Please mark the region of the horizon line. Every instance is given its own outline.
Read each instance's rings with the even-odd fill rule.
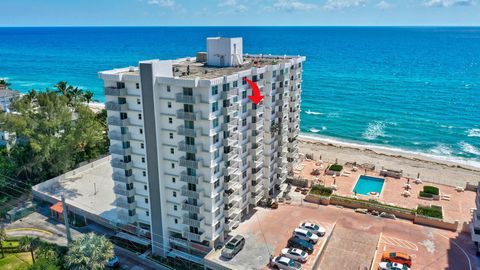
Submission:
[[[251,27],[339,27],[337,28],[346,27],[365,27],[392,28],[398,27],[409,28],[418,28],[441,27],[454,27],[458,28],[475,27],[480,27],[480,25],[29,25],[7,26],[1,26],[0,24],[0,28],[98,28],[102,27],[109,28],[132,27],[130,28],[141,27],[149,27],[153,28],[158,27],[172,28],[189,27]]]

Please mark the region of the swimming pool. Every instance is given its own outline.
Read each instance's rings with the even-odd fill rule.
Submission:
[[[370,195],[370,192],[377,192],[377,194],[380,194],[382,190],[384,182],[384,178],[379,178],[361,175],[357,181],[357,182],[352,192],[356,192],[357,194],[366,195]]]

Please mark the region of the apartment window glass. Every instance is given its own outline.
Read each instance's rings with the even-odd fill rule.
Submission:
[[[218,164],[214,167],[214,174],[218,173],[220,170],[220,168]]]
[[[143,176],[146,177],[146,171],[142,171]]]
[[[272,73],[272,77],[276,77],[276,71],[275,69]]]
[[[247,97],[247,91],[245,90],[243,91],[242,92],[242,99],[246,99]]]
[[[272,83],[272,90],[275,90],[276,88],[276,83]]]
[[[170,108],[172,107],[172,103],[171,102],[167,102],[167,107]]]
[[[218,94],[218,85],[214,85],[216,86],[212,86],[212,96],[214,96]]]
[[[145,198],[144,200],[147,205],[148,203],[148,198]]]
[[[221,194],[217,194],[215,197],[215,202],[219,202],[221,198],[220,195]]]
[[[243,104],[242,107],[242,113],[246,113],[247,111],[247,104]]]
[[[191,88],[183,88],[183,94],[189,96],[193,96],[193,89]]]
[[[236,81],[233,82],[233,87],[237,87],[238,86],[238,82]]]
[[[144,149],[144,143],[140,143],[140,148],[143,149]]]
[[[238,102],[238,96],[234,96],[233,99],[234,104],[235,103]]]
[[[147,185],[144,185],[144,190],[147,190]]]
[[[258,79],[257,75],[253,75],[255,76],[252,76],[252,80],[253,82],[257,82],[258,80]]]
[[[139,89],[140,88],[140,84],[138,83],[136,83],[136,89]]]
[[[216,133],[213,137],[213,144],[214,144],[218,143],[219,139],[219,135],[217,134]]]
[[[176,178],[174,177],[172,177],[172,183],[175,183],[176,182]]]
[[[219,150],[218,149],[214,151],[214,159],[217,159],[219,156]]]
[[[167,85],[167,92],[171,92],[171,88],[170,85]]]
[[[173,133],[169,133],[169,138],[172,139],[173,139]]]
[[[260,79],[263,79],[264,75],[262,72],[261,74],[259,74]]]
[[[173,119],[172,118],[168,118],[169,124],[172,124],[173,123]]]
[[[146,216],[149,216],[149,211],[146,211]]]
[[[219,123],[219,119],[217,118],[216,117],[213,121],[213,128],[214,128],[218,127]]]
[[[247,184],[245,183],[243,183],[242,188],[243,191],[246,190],[247,186]]]
[[[246,126],[247,124],[247,119],[245,118],[246,119],[242,119],[242,126]]]
[[[141,159],[142,163],[145,163],[145,157],[142,157]]]
[[[220,181],[218,180],[217,179],[214,183],[214,188],[218,188],[220,184]]]
[[[141,104],[140,98],[139,100],[137,97],[137,104]]]
[[[243,77],[242,80],[242,85],[246,85],[248,83],[246,81],[247,77]]]
[[[173,154],[174,154],[174,148],[170,148],[170,153]]]
[[[243,171],[242,176],[243,178],[247,177],[247,171]],[[244,185],[246,185],[245,183]],[[245,161],[246,161],[246,160],[245,159]]]
[[[242,202],[246,202],[247,200],[247,194],[244,194],[242,197]]]
[[[217,209],[215,212],[215,217],[218,217],[216,216],[220,215],[220,209]]]
[[[178,224],[178,219],[175,218],[174,221],[175,224]]]
[[[230,89],[230,85],[228,82],[227,84],[223,84],[223,91],[228,91]]]
[[[214,102],[213,104],[212,102],[212,112],[214,112],[218,111],[218,102]]]
[[[140,135],[141,134],[143,134],[143,129],[141,127],[139,130]]]
[[[174,211],[177,211],[177,205],[174,205],[173,207]]]
[[[218,222],[219,223],[215,224],[215,231],[216,231],[220,228],[220,224],[222,223]]]
[[[175,164],[173,163],[171,163],[171,168],[175,168]]]
[[[173,191],[173,197],[176,197],[177,195],[176,191]]]

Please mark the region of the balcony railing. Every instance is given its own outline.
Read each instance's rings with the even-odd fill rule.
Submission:
[[[200,160],[188,160],[184,157],[179,158],[180,166],[189,168],[198,169]]]
[[[134,181],[134,177],[133,175],[129,176],[125,176],[125,173],[123,172],[114,172],[112,176],[114,181],[123,183],[127,184],[128,183],[132,183]]]
[[[203,206],[203,204],[195,205],[189,204],[188,202],[184,202],[183,204],[182,202],[182,210],[187,211],[194,213],[195,213],[199,214],[200,213]]]
[[[196,95],[185,95],[182,93],[178,93],[174,96],[176,97],[176,102],[180,103],[191,104],[195,104],[199,102],[200,98],[200,96]]]
[[[182,172],[180,175],[180,181],[193,184],[198,184],[199,182],[200,176],[195,176],[187,175],[186,172]]]
[[[127,170],[132,169],[132,163],[131,161],[127,162],[122,161],[124,160],[116,159],[112,159],[111,163],[112,167]]]
[[[183,217],[183,221],[182,223],[189,226],[197,227],[201,227],[202,223],[203,225],[204,218],[202,217],[198,219],[196,219],[190,218],[188,214],[185,214]]]
[[[124,111],[128,110],[128,104],[120,104],[117,102],[116,102],[111,101],[106,103],[106,110],[115,111]]]
[[[185,196],[190,198],[199,199],[200,197],[199,192],[200,192],[199,190],[197,191],[188,190],[186,187],[182,187],[181,192],[182,196]]]
[[[250,202],[251,204],[256,205],[263,197],[263,192],[259,192],[261,193],[251,193]]]
[[[239,216],[240,212],[240,210],[236,205],[232,205],[232,207],[228,208],[224,208],[224,213],[225,217],[233,219],[238,216]]]
[[[105,87],[104,90],[104,94],[107,96],[128,96],[127,89],[125,88],[109,87]]]
[[[110,149],[110,153],[113,154],[123,155],[124,156],[131,155],[132,153],[131,147],[128,147],[124,148],[119,145],[111,145],[109,151]]]
[[[182,141],[183,142],[179,142],[178,146],[180,151],[182,151],[192,153],[197,153],[198,147],[197,145],[193,145],[187,144],[186,143]]]
[[[238,145],[238,139],[235,139],[230,137],[228,138],[223,139],[223,146],[225,147],[229,146],[232,147]]]
[[[132,210],[136,208],[136,202],[134,201],[130,203],[125,199],[117,198],[115,201],[115,205],[118,207],[127,209]]]
[[[235,105],[232,105],[228,107],[223,107],[222,110],[223,114],[228,114],[236,112],[240,111],[239,110],[238,104],[233,104]]]
[[[120,212],[117,214],[119,222],[123,223],[124,224],[130,224],[136,222],[137,217],[136,215],[130,216],[128,213]]]
[[[264,125],[263,121],[258,121],[255,123],[250,123],[250,129],[255,130],[262,130]]]
[[[234,229],[239,226],[239,221],[236,217],[235,219],[231,219],[227,222],[225,224],[225,229],[226,231],[230,231]]]
[[[223,158],[224,156],[224,161],[228,161],[233,159],[237,157],[238,157],[238,152],[235,150],[233,150],[228,153],[224,153]]]
[[[186,229],[183,233],[183,237],[188,239],[192,241],[201,242],[203,242],[204,238],[204,234],[203,232],[195,233],[190,232],[187,230]]]
[[[193,128],[195,129],[190,128],[186,128],[186,127],[182,125],[177,128],[177,132],[179,135],[192,137],[196,137],[200,135],[200,128]]]
[[[240,196],[238,194],[234,194],[228,195],[225,193],[224,194],[224,200],[225,204],[230,204],[230,203],[234,204],[240,201]]]
[[[233,180],[231,180],[227,182],[225,182],[224,187],[225,190],[231,190],[235,191],[239,189],[240,188],[240,184],[236,181],[232,179]]]
[[[131,139],[130,133],[123,134],[117,131],[109,131],[108,133],[108,137],[112,140],[127,141]]]
[[[238,88],[233,88],[231,89],[230,89],[226,91],[222,91],[221,94],[222,99],[228,99],[238,95]]]
[[[111,116],[109,118],[108,116],[107,122],[109,125],[120,126],[125,126],[129,124],[129,120],[127,119],[120,119],[119,117]]]
[[[252,185],[251,190],[253,192],[256,194],[260,193],[263,189],[263,184],[259,181],[261,181],[261,176],[260,179],[254,181],[255,185]]]
[[[176,115],[178,119],[188,120],[190,121],[194,121],[200,119],[200,113],[198,112],[185,112],[184,110],[180,109],[181,110],[177,110]]]
[[[133,189],[127,190],[126,187],[116,185],[118,186],[114,186],[114,193],[119,195],[128,196],[126,197],[131,197],[135,195],[135,190]]]

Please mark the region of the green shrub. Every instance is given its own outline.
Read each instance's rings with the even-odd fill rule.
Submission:
[[[396,211],[410,214],[414,214],[415,210],[413,209],[405,208],[397,206],[393,206],[386,204],[380,202],[375,200],[369,200],[369,201],[347,197],[336,195],[332,195],[332,198],[339,200],[344,201],[354,202],[360,204],[365,208],[373,207],[388,210],[392,210]]]
[[[439,189],[437,187],[431,186],[424,186],[423,188],[423,192],[428,193],[435,195],[439,195]]]
[[[436,218],[441,219],[443,218],[442,212],[442,208],[438,206],[433,206],[429,207],[423,206],[418,206],[416,212],[419,215]]]
[[[343,167],[343,166],[338,164],[334,164],[330,166],[329,169],[329,170],[333,171],[338,172],[342,171]]]
[[[433,194],[424,192],[425,191],[420,191],[419,194],[420,197],[429,198],[433,198],[434,196]]]
[[[320,185],[313,185],[310,191],[310,194],[324,196],[331,196],[333,192],[333,189],[331,188]]]

